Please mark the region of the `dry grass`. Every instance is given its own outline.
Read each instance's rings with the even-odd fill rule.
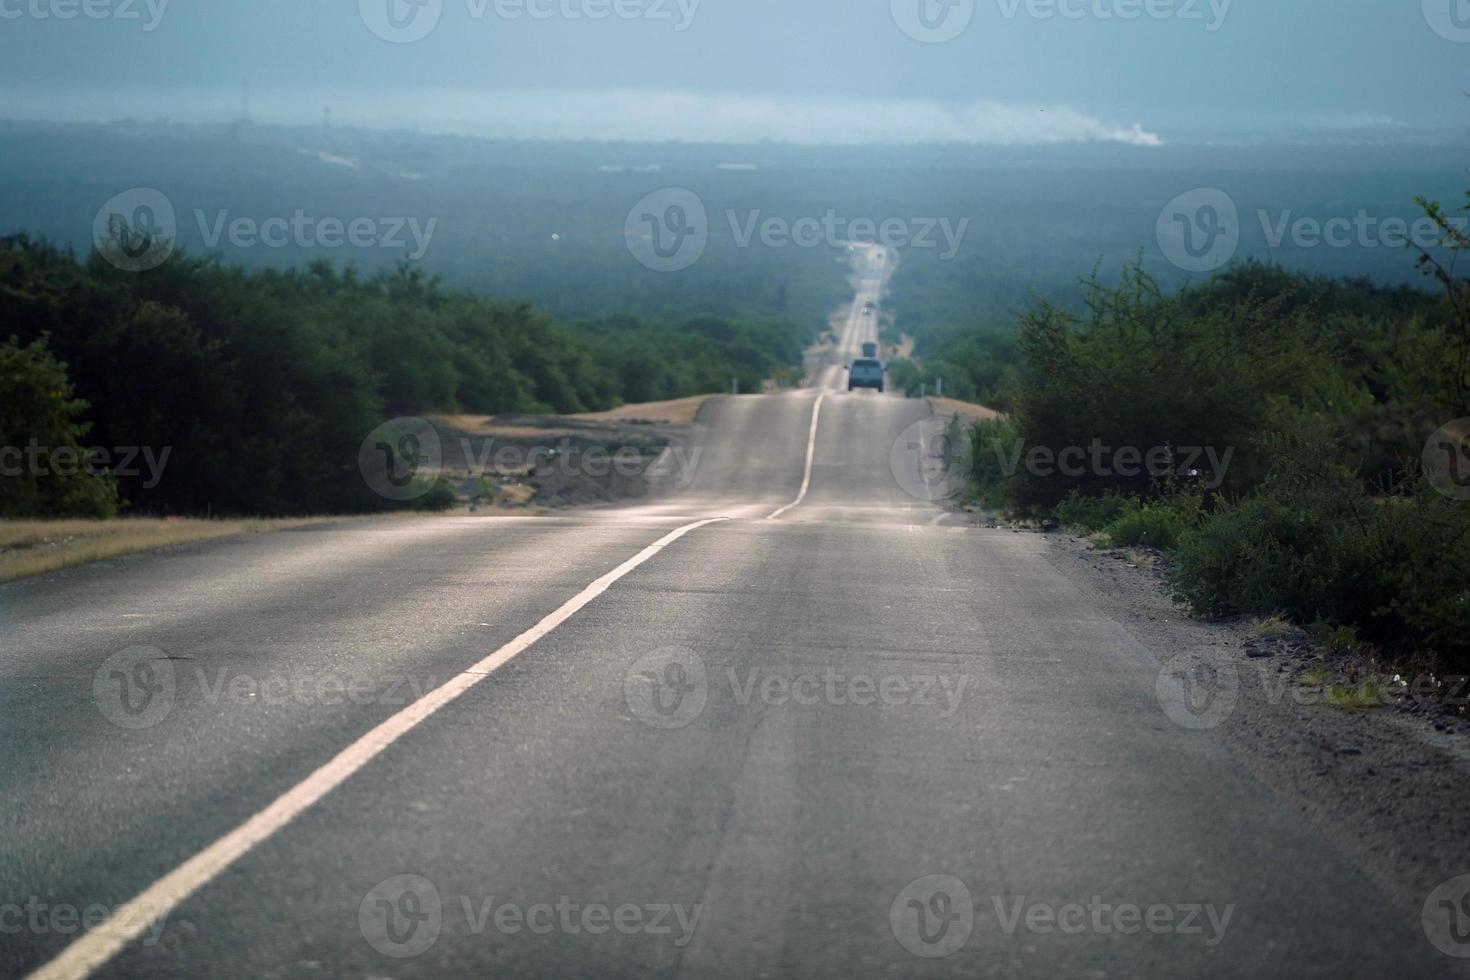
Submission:
[[[1250,626],[1248,632],[1251,637],[1261,639],[1275,639],[1286,635],[1293,630],[1293,625],[1283,614],[1276,614],[1271,616],[1254,621]]]
[[[258,533],[322,522],[323,518],[222,520],[128,518],[109,520],[24,520],[0,522],[0,583],[133,553],[200,541],[243,534]]]
[[[1003,414],[985,406],[948,398],[931,398],[929,399],[934,415],[950,416],[959,415],[971,422],[1004,418]]]
[[[668,401],[626,405],[608,411],[564,416],[545,416],[546,425],[530,425],[500,422],[497,417],[480,415],[435,415],[433,420],[467,436],[509,439],[544,439],[587,434],[584,429],[564,428],[556,426],[557,419],[574,420],[578,422],[600,422],[688,424],[693,423],[700,409],[712,395],[702,395]]]
[[[496,417],[479,415],[436,415],[429,418],[455,432],[465,436],[517,440],[550,440],[578,435],[574,429],[551,425],[541,426],[518,425],[498,422]]]
[[[536,493],[536,487],[523,484],[508,484],[498,488],[495,502],[500,505],[523,506],[530,503]]]
[[[712,395],[703,395],[674,400],[651,403],[625,405],[609,411],[570,416],[580,420],[633,422],[633,421],[687,424],[694,422],[699,410]]]
[[[1139,568],[1151,568],[1157,565],[1159,561],[1158,556],[1148,553],[1130,549],[1125,552],[1127,562],[1134,567]]]

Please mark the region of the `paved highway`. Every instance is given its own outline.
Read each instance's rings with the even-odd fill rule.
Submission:
[[[703,412],[702,458],[687,490],[653,503],[537,519],[451,518],[344,524],[193,547],[0,587],[5,627],[0,640],[0,974],[161,977],[712,976],[1178,977],[1442,975],[1444,962],[1320,836],[1237,766],[1209,734],[1173,723],[1156,698],[1159,659],[1049,562],[1043,538],[964,526],[929,501],[914,427],[928,415],[925,402],[846,390],[839,365],[825,364],[801,392],[713,400]],[[887,268],[859,261],[857,302],[839,341],[845,358],[876,329],[862,304],[881,300]]]

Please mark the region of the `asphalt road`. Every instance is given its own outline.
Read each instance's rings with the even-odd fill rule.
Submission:
[[[929,412],[922,401],[845,390],[840,367],[825,364],[803,392],[714,400],[702,416],[701,458],[686,490],[655,503],[537,519],[453,518],[336,525],[192,547],[0,587],[0,973],[161,977],[704,976],[1439,976],[1445,963],[1313,829],[1252,780],[1209,735],[1172,722],[1155,692],[1160,662],[1047,561],[1039,537],[958,526],[931,502],[913,429]],[[885,269],[869,268],[841,342],[848,354],[875,329],[861,302],[880,298]],[[138,895],[162,900],[149,923],[117,909]],[[117,914],[84,937],[78,918]]]

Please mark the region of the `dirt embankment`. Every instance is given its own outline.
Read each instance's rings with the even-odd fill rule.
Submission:
[[[694,442],[698,414],[710,395],[672,401],[625,406],[606,412],[569,416],[437,416],[432,419],[439,433],[443,451],[442,475],[451,481],[460,497],[475,511],[485,507],[538,510],[646,499],[679,485],[678,453]]]

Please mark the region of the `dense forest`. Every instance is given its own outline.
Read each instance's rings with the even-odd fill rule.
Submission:
[[[247,269],[177,253],[163,267],[140,274],[123,273],[94,252],[85,262],[67,250],[19,236],[0,239],[0,362],[4,367],[0,446],[168,448],[168,479],[151,484],[141,467],[117,467],[101,475],[74,466],[24,467],[0,481],[0,515],[107,515],[119,509],[158,514],[272,515],[365,511],[385,506],[356,476],[357,451],[365,436],[388,418],[422,412],[571,413],[724,390],[736,379],[746,391],[796,370],[817,326],[769,317],[730,318],[711,315],[604,316],[562,322],[528,303],[493,300],[453,289],[407,263],[368,275],[318,261],[302,269]]]

